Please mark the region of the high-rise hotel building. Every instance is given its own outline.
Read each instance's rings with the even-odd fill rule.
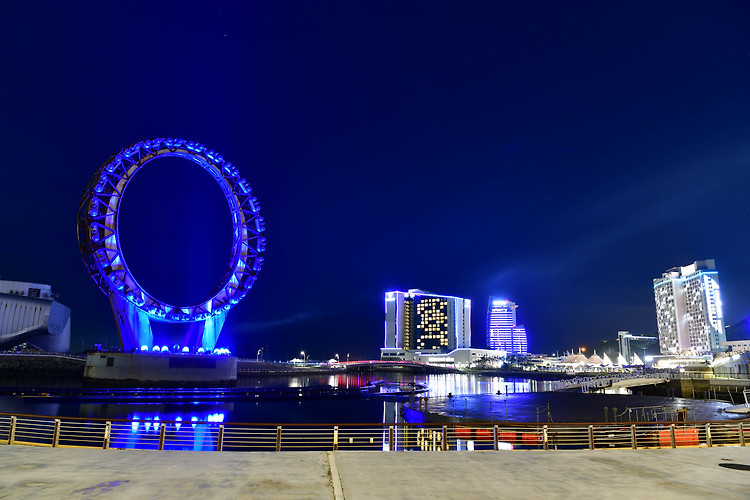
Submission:
[[[717,271],[713,258],[703,261],[697,261],[688,266],[672,268],[662,274],[661,278],[653,279],[660,347],[661,353],[665,355],[705,355],[723,351],[722,342],[726,341]]]
[[[490,297],[488,306],[487,319],[487,345],[489,350],[501,350],[510,353],[526,354],[528,351],[526,331],[523,325],[517,325],[516,320],[516,311],[517,305],[513,302],[507,300]]]
[[[438,295],[411,288],[408,292],[390,291],[385,293],[385,334],[384,349],[400,349],[412,351],[446,352],[459,348],[469,348],[471,343],[471,330],[470,326],[471,304],[470,299]]]

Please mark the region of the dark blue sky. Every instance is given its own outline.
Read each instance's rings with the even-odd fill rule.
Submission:
[[[750,6],[745,2],[249,2],[197,4],[15,2],[2,7],[0,39],[4,78],[0,79],[1,166],[0,171],[0,277],[50,283],[73,312],[73,346],[116,337],[110,306],[86,272],[76,244],[76,212],[81,193],[96,169],[111,155],[134,142],[155,137],[181,137],[202,142],[239,167],[260,200],[267,226],[268,250],[256,287],[229,315],[220,343],[251,353],[264,345],[272,358],[288,358],[304,350],[316,359],[350,351],[354,357],[376,357],[383,337],[383,295],[386,290],[416,288],[473,299],[473,344],[483,347],[487,298],[491,293],[516,301],[534,352],[560,350],[615,337],[618,329],[654,335],[656,327],[651,280],[668,268],[708,258],[717,259],[728,325],[750,316],[750,239],[746,227],[750,212]],[[192,164],[166,161],[135,178],[123,203],[123,248],[137,280],[169,297],[204,293],[225,265],[227,215],[219,192]]]

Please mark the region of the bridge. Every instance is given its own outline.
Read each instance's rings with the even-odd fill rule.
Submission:
[[[441,366],[422,362],[412,361],[369,360],[360,360],[339,363],[349,371],[413,371],[442,373],[449,372],[457,372],[458,370],[452,367],[446,366]]]
[[[670,374],[657,374],[620,373],[597,376],[554,381],[553,391],[568,391],[579,390],[582,392],[593,392],[604,389],[618,389],[650,385],[655,385],[668,382],[671,378]]]

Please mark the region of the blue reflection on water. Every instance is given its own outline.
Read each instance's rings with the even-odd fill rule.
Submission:
[[[729,403],[715,400],[710,401],[652,396],[541,392],[551,388],[552,382],[465,374],[439,374],[371,373],[319,374],[245,378],[238,381],[238,387],[257,388],[290,388],[324,386],[344,388],[360,387],[374,381],[417,383],[428,387],[429,404],[406,405],[402,402],[386,402],[377,398],[306,399],[218,401],[159,402],[159,398],[134,399],[124,403],[32,402],[10,395],[0,395],[0,406],[4,411],[39,415],[68,416],[109,420],[113,421],[112,447],[131,448],[157,448],[161,437],[161,424],[164,424],[164,447],[168,449],[189,450],[215,450],[220,425],[225,422],[264,423],[282,424],[291,423],[378,423],[435,421],[435,414],[444,419],[464,418],[495,421],[554,422],[589,422],[605,420],[605,406],[611,416],[615,407],[620,414],[629,407],[656,406],[690,408],[696,420],[730,420],[738,417],[721,411]],[[125,422],[116,423],[117,419],[134,419],[133,423]],[[625,413],[622,418],[629,419],[631,413]]]
[[[166,413],[149,411],[129,412],[127,418],[131,420],[130,427],[130,433],[119,432],[119,427],[114,424],[110,443],[110,447],[121,448],[158,449],[163,426],[164,432],[164,439],[163,448],[169,450],[215,450],[217,445],[218,428],[220,424],[224,422],[226,415],[222,412],[203,413],[179,412],[170,412]],[[184,420],[190,421],[189,427],[181,425]]]

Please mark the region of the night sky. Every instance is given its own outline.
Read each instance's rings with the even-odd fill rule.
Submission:
[[[204,143],[237,166],[259,199],[267,227],[265,265],[248,297],[230,312],[219,343],[252,356],[263,346],[271,359],[289,359],[303,350],[318,360],[349,352],[352,358],[377,357],[383,341],[383,297],[386,290],[415,288],[472,299],[473,346],[484,347],[487,299],[491,294],[515,301],[533,352],[555,352],[616,337],[618,329],[649,335],[657,333],[652,280],[669,268],[713,257],[718,267],[727,325],[750,316],[750,198],[750,3],[740,2],[267,2],[224,3],[6,2],[0,12],[2,163],[0,167],[0,275],[4,279],[49,283],[72,312],[73,350],[117,337],[110,305],[85,270],[76,241],[76,216],[81,193],[96,169],[114,153],[135,142],[156,137],[179,137]],[[229,256],[229,213],[220,191],[205,173],[186,160],[156,160],[134,178],[123,201],[121,228],[123,251],[136,280],[165,301],[199,298],[213,287]]]

